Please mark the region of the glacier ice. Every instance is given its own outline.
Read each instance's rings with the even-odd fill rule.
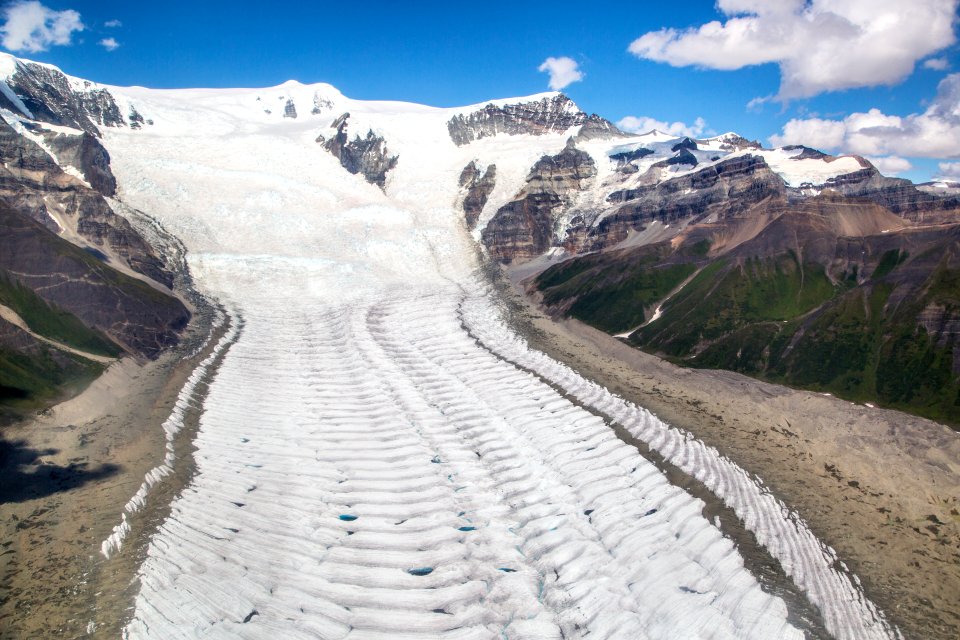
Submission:
[[[195,474],[151,539],[139,573],[140,587],[126,638],[550,638],[591,636],[642,638],[800,638],[781,599],[763,591],[730,540],[702,515],[702,503],[669,483],[659,469],[614,435],[608,422],[616,421],[716,492],[738,513],[818,607],[829,630],[838,638],[890,638],[896,635],[849,577],[833,570],[834,555],[749,475],[707,447],[526,346],[502,321],[485,284],[476,276],[477,250],[454,209],[459,171],[471,160],[498,164],[498,184],[487,207],[495,209],[518,189],[529,167],[542,155],[562,150],[568,135],[494,136],[457,148],[444,125],[455,111],[396,103],[352,101],[327,89],[290,84],[270,90],[116,90],[122,100],[151,117],[154,127],[104,132],[124,202],[154,215],[184,242],[196,285],[244,320],[210,382],[194,444]],[[314,138],[346,110],[361,128],[384,136],[400,158],[383,191],[344,171]],[[330,107],[284,121],[265,114],[256,99],[276,93],[307,105],[323,90]],[[123,536],[123,522],[103,550],[114,552]]]

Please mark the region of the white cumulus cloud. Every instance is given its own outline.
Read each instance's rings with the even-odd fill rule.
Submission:
[[[925,112],[904,116],[888,115],[875,108],[865,112],[854,113],[840,120],[813,118],[791,120],[784,125],[782,132],[769,138],[773,145],[801,144],[829,150],[836,150],[868,156],[899,156],[937,158],[960,158],[960,72],[949,75],[940,82],[937,95]]]
[[[677,136],[684,136],[695,138],[703,134],[707,126],[706,120],[699,116],[691,126],[679,121],[671,123],[644,116],[640,117],[627,116],[616,123],[621,130],[631,133],[645,133],[655,130]]]
[[[735,0],[718,0],[717,7],[726,17],[725,22],[713,21],[699,27],[682,30],[670,28],[644,34],[629,45],[629,51],[639,57],[672,65],[728,70],[767,63],[777,63],[782,71],[778,100],[810,97],[823,92],[859,87],[895,84],[910,75],[918,61],[955,43],[954,22],[959,0]]]
[[[538,71],[549,73],[549,85],[550,89],[557,91],[561,90],[574,82],[577,82],[583,79],[584,75],[578,68],[578,63],[571,58],[564,56],[560,57],[549,57],[538,67]]]
[[[949,66],[949,62],[947,58],[943,57],[939,57],[937,58],[931,58],[924,61],[923,66],[925,68],[935,70],[946,70]]]
[[[120,47],[120,43],[116,39],[112,37],[101,39],[98,44],[104,47],[108,51],[113,51]]]
[[[54,11],[35,0],[26,1],[20,0],[7,5],[1,12],[5,20],[0,29],[3,48],[16,51],[41,52],[54,45],[71,45],[73,33],[81,31],[85,28],[77,11],[73,10]]]
[[[907,159],[896,156],[886,156],[882,157],[866,157],[882,174],[889,176],[895,176],[911,170],[914,166]]]

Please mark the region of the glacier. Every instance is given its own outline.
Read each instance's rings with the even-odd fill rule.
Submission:
[[[452,116],[479,108],[442,109],[404,103],[350,100],[331,86],[288,83],[269,89],[203,90],[109,89],[119,103],[151,118],[150,127],[105,129],[104,136],[124,204],[148,212],[184,243],[197,289],[224,305],[236,329],[222,344],[222,362],[211,377],[194,444],[195,474],[149,542],[126,638],[802,638],[781,599],[764,591],[730,539],[702,515],[702,502],[669,483],[653,463],[613,434],[615,422],[705,484],[736,512],[819,610],[830,633],[841,639],[899,637],[830,550],[756,479],[693,438],[533,350],[512,330],[480,272],[481,258],[456,206],[459,173],[470,160],[498,166],[498,181],[485,210],[495,210],[517,192],[530,166],[542,156],[559,152],[574,131],[541,135],[496,135],[456,147],[445,126]],[[352,132],[381,134],[400,159],[382,190],[347,172],[315,139],[346,111]],[[165,471],[158,468],[127,507],[136,510]],[[126,532],[124,519],[103,550],[116,550]],[[290,100],[304,117],[282,118]]]

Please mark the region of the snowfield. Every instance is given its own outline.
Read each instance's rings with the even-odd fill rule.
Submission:
[[[106,129],[105,140],[125,203],[152,214],[184,242],[198,288],[223,303],[239,328],[208,390],[195,443],[196,474],[150,542],[127,638],[801,638],[782,600],[763,591],[730,540],[701,515],[702,503],[671,484],[653,464],[615,436],[608,422],[616,421],[717,493],[739,515],[819,609],[836,638],[897,638],[830,551],[755,479],[705,446],[526,346],[509,328],[478,273],[477,250],[457,208],[459,173],[470,160],[497,164],[498,183],[484,211],[486,218],[518,190],[531,165],[543,154],[561,151],[569,135],[497,136],[456,148],[445,127],[452,114],[473,110],[349,100],[330,86],[287,83],[269,90],[110,90],[154,123],[140,130]],[[379,133],[399,160],[383,191],[346,171],[315,139],[348,110],[351,134]],[[124,522],[104,548],[108,553],[123,544]],[[292,99],[299,116],[283,119],[284,106]]]

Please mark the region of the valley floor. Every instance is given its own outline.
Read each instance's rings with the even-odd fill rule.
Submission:
[[[908,638],[957,638],[960,632],[960,436],[943,425],[895,411],[867,407],[820,394],[789,389],[727,371],[683,369],[631,347],[612,336],[572,319],[555,321],[544,315],[533,298],[503,280],[501,292],[511,300],[519,327],[531,345],[628,400],[645,407],[673,426],[687,430],[752,474],[757,474],[774,493],[797,511],[820,539],[834,548],[864,584],[866,594],[882,607]]]
[[[148,471],[163,461],[166,442],[160,425],[169,415],[183,384],[209,349],[191,354],[209,332],[209,312],[196,315],[183,344],[154,362],[140,363],[129,357],[117,362],[83,392],[35,417],[0,430],[3,461],[0,465],[0,626],[0,639],[91,637],[118,637],[137,587],[134,577],[142,549],[132,544],[129,552],[108,565],[99,551],[120,513]],[[169,500],[191,474],[188,456],[176,477],[158,492],[157,498],[134,524],[133,539],[144,539],[169,511]]]

